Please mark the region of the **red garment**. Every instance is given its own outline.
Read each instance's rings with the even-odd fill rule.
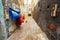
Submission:
[[[24,22],[24,15],[20,14],[20,18],[16,19],[16,25],[19,26]]]

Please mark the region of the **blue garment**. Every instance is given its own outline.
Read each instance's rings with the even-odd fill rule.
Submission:
[[[15,19],[20,18],[20,14],[19,16],[20,12],[20,10],[18,9],[9,8],[8,12],[9,10],[9,14],[11,19]],[[13,11],[13,12],[12,13],[12,11]]]

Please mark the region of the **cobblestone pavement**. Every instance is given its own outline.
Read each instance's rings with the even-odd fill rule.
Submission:
[[[18,29],[6,40],[48,40],[47,36],[46,35],[40,28],[36,23],[32,17],[29,17],[25,20],[28,22],[24,22],[19,29]]]

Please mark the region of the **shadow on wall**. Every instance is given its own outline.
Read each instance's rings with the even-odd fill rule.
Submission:
[[[37,5],[35,6],[35,9],[34,9],[34,14],[33,14],[33,17],[37,23],[39,25],[46,34],[50,36],[49,39],[51,39],[51,40],[59,40],[60,39],[60,36],[59,35],[60,35],[60,31],[59,30],[60,30],[60,6],[59,5],[60,5],[60,1],[59,0],[50,0],[48,1],[48,0],[40,0]],[[58,4],[58,9],[57,9],[57,17],[56,18],[51,17],[52,7],[54,6],[54,4]],[[56,24],[57,25],[57,28],[55,26],[53,26],[54,29],[55,31],[53,32],[51,29],[48,28],[48,25],[50,21],[52,23],[55,25]],[[51,26],[51,25],[50,25]],[[52,27],[51,28],[52,28]],[[56,29],[56,30],[55,29]]]

